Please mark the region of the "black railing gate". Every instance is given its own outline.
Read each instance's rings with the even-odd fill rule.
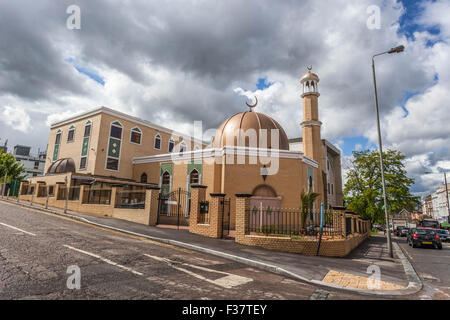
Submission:
[[[157,224],[164,225],[176,225],[178,230],[180,225],[183,226],[189,226],[190,204],[190,193],[180,188],[167,194],[160,194],[159,198],[158,211]]]
[[[223,198],[220,202],[221,206],[222,220],[222,237],[225,238],[229,237],[230,233],[230,199],[225,199]]]

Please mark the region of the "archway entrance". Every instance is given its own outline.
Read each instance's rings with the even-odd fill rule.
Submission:
[[[252,195],[253,195],[250,201],[250,205],[253,211],[255,207],[259,210],[262,209],[266,209],[267,207],[274,208],[281,208],[281,197],[278,197],[276,192],[271,186],[267,185],[259,185],[253,190]]]

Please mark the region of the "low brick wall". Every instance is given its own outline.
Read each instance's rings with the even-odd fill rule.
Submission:
[[[129,221],[142,224],[149,225],[149,221],[150,217],[149,214],[149,210],[143,209],[125,209],[115,208],[114,207],[112,216],[115,218]]]
[[[256,246],[271,250],[295,253],[306,255],[316,255],[318,243],[317,241],[300,240],[292,239],[288,237],[273,237],[250,235],[246,235],[244,236],[236,237],[236,242],[246,245]],[[363,241],[369,237],[369,233],[364,234],[355,234],[350,236],[346,239],[328,240],[322,240],[319,254],[320,256],[343,257],[349,254],[354,249],[360,245]]]
[[[271,250],[295,253],[306,255],[316,255],[318,246],[318,240],[297,239],[289,236],[273,236],[255,235],[247,234],[247,227],[249,223],[249,215],[247,214],[249,207],[251,195],[236,195],[236,234],[235,241],[238,243],[251,246],[256,246]],[[368,221],[363,222],[357,215],[343,213],[338,216],[342,219],[342,229],[338,238],[334,239],[323,238],[320,247],[319,256],[342,257],[348,255],[354,249],[359,246],[362,242],[370,236],[370,229]],[[351,225],[348,236],[345,227],[345,218],[353,219],[357,223]]]
[[[125,209],[119,208],[115,208],[115,199],[117,191],[117,188],[113,187],[111,193],[111,199],[109,204],[91,204],[83,203],[84,186],[81,187],[79,200],[71,201],[72,200],[67,201],[67,209],[71,211],[86,213],[102,217],[106,216],[143,224],[148,225],[156,225],[159,188],[154,188],[146,190],[145,209],[133,209],[129,208]],[[48,198],[48,207],[64,209],[66,201],[64,200],[57,200],[59,185],[56,185],[55,191],[55,195]],[[46,205],[47,197],[36,197],[37,189],[36,187],[34,196],[30,195],[20,195],[19,197],[20,201],[25,201],[32,202],[37,204]]]

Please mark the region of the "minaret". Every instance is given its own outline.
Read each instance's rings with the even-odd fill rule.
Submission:
[[[303,152],[305,156],[314,160],[320,163],[321,159],[321,144],[322,146],[320,130],[322,124],[319,120],[318,105],[318,98],[320,95],[318,91],[318,86],[319,78],[316,74],[311,72],[312,67],[309,67],[307,73],[301,78],[303,106],[303,122],[301,123],[302,129],[302,138]]]

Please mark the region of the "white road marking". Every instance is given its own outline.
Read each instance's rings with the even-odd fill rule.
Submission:
[[[155,256],[147,255],[149,254],[143,254],[146,256],[155,260],[167,263],[173,268],[188,274],[194,277],[228,289],[253,281],[253,279],[240,276],[221,271],[205,268],[206,267],[197,266],[185,263],[180,263],[172,261],[168,259]],[[201,275],[195,273],[187,269],[176,266],[176,264],[186,266],[200,270],[215,273],[222,274],[226,275],[224,277],[214,280],[209,279]]]
[[[92,253],[79,249],[66,245],[63,246],[66,247],[72,250],[91,256],[101,260],[107,263],[125,270],[133,273],[134,274],[141,276],[144,276],[144,274],[134,270],[130,268],[119,264],[108,259],[102,257],[93,253]]]
[[[36,234],[31,233],[18,228],[13,226],[2,223],[0,223],[0,225],[2,225],[10,228],[24,233],[32,236],[36,236]]]

